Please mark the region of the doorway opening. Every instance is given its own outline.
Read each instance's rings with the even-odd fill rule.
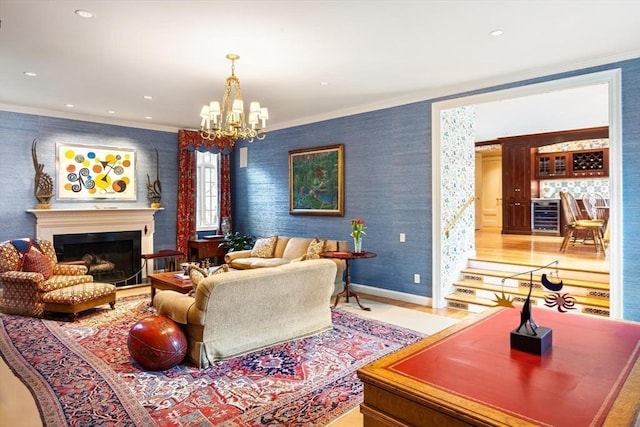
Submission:
[[[447,259],[448,253],[443,252],[443,240],[447,238],[444,233],[446,218],[442,218],[441,212],[448,210],[441,207],[446,198],[442,197],[441,183],[448,179],[455,179],[455,177],[447,177],[447,168],[443,167],[441,155],[442,137],[449,131],[441,121],[442,111],[486,103],[519,98],[586,86],[606,84],[608,89],[608,103],[610,151],[609,162],[613,165],[621,165],[621,142],[620,95],[620,70],[616,69],[571,78],[555,80],[537,84],[517,87],[499,91],[448,100],[434,103],[432,107],[432,143],[433,203],[442,209],[433,209],[432,228],[433,242],[433,285],[432,292],[434,308],[445,307],[445,297],[449,289],[441,269],[443,265],[448,265],[462,261]],[[619,203],[622,198],[622,175],[619,167],[610,167],[611,210],[610,214],[611,228],[611,242],[609,251],[610,267],[611,299],[611,318],[622,318],[621,283],[622,270],[621,265],[622,244],[621,219],[622,214]],[[470,227],[465,233],[475,233],[474,227]]]

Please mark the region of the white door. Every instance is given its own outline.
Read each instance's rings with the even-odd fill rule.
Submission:
[[[482,167],[481,214],[481,227],[502,228],[502,158],[500,152],[490,153],[486,152],[482,158]]]

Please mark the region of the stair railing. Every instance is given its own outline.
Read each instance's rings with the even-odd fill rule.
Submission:
[[[461,218],[466,209],[468,208],[475,199],[475,196],[470,196],[459,210],[456,215],[447,227],[446,226],[445,233],[445,237],[448,238],[451,230],[455,227]]]

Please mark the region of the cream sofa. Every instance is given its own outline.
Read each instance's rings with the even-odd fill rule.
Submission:
[[[231,268],[243,270],[277,266],[297,261],[308,254],[310,246],[314,241],[323,241],[322,251],[336,251],[340,249],[345,250],[348,246],[348,241],[341,241],[325,239],[279,236],[273,236],[276,240],[273,249],[271,253],[262,253],[258,254],[255,245],[253,250],[232,251],[226,254],[225,259],[226,264]],[[334,283],[335,287],[331,295],[336,295],[344,290],[343,274],[346,266],[344,260],[332,259],[337,267]],[[268,238],[264,238],[256,240],[257,245]]]
[[[327,259],[316,259],[268,268],[230,271],[219,274],[212,274],[198,282],[194,296],[167,290],[158,292],[153,301],[158,315],[166,316],[183,325],[188,339],[187,360],[201,368],[205,368],[212,362],[232,357],[279,343],[315,334],[332,327],[330,300],[337,268],[335,263]]]

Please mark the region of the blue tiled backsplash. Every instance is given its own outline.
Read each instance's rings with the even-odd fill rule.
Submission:
[[[563,180],[559,179],[547,180],[540,180],[540,197],[547,198],[559,198],[559,191],[567,191],[573,194],[576,199],[581,199],[584,194],[589,193],[597,193],[602,195],[604,199],[609,199],[609,178],[594,178],[590,179],[569,179]]]

